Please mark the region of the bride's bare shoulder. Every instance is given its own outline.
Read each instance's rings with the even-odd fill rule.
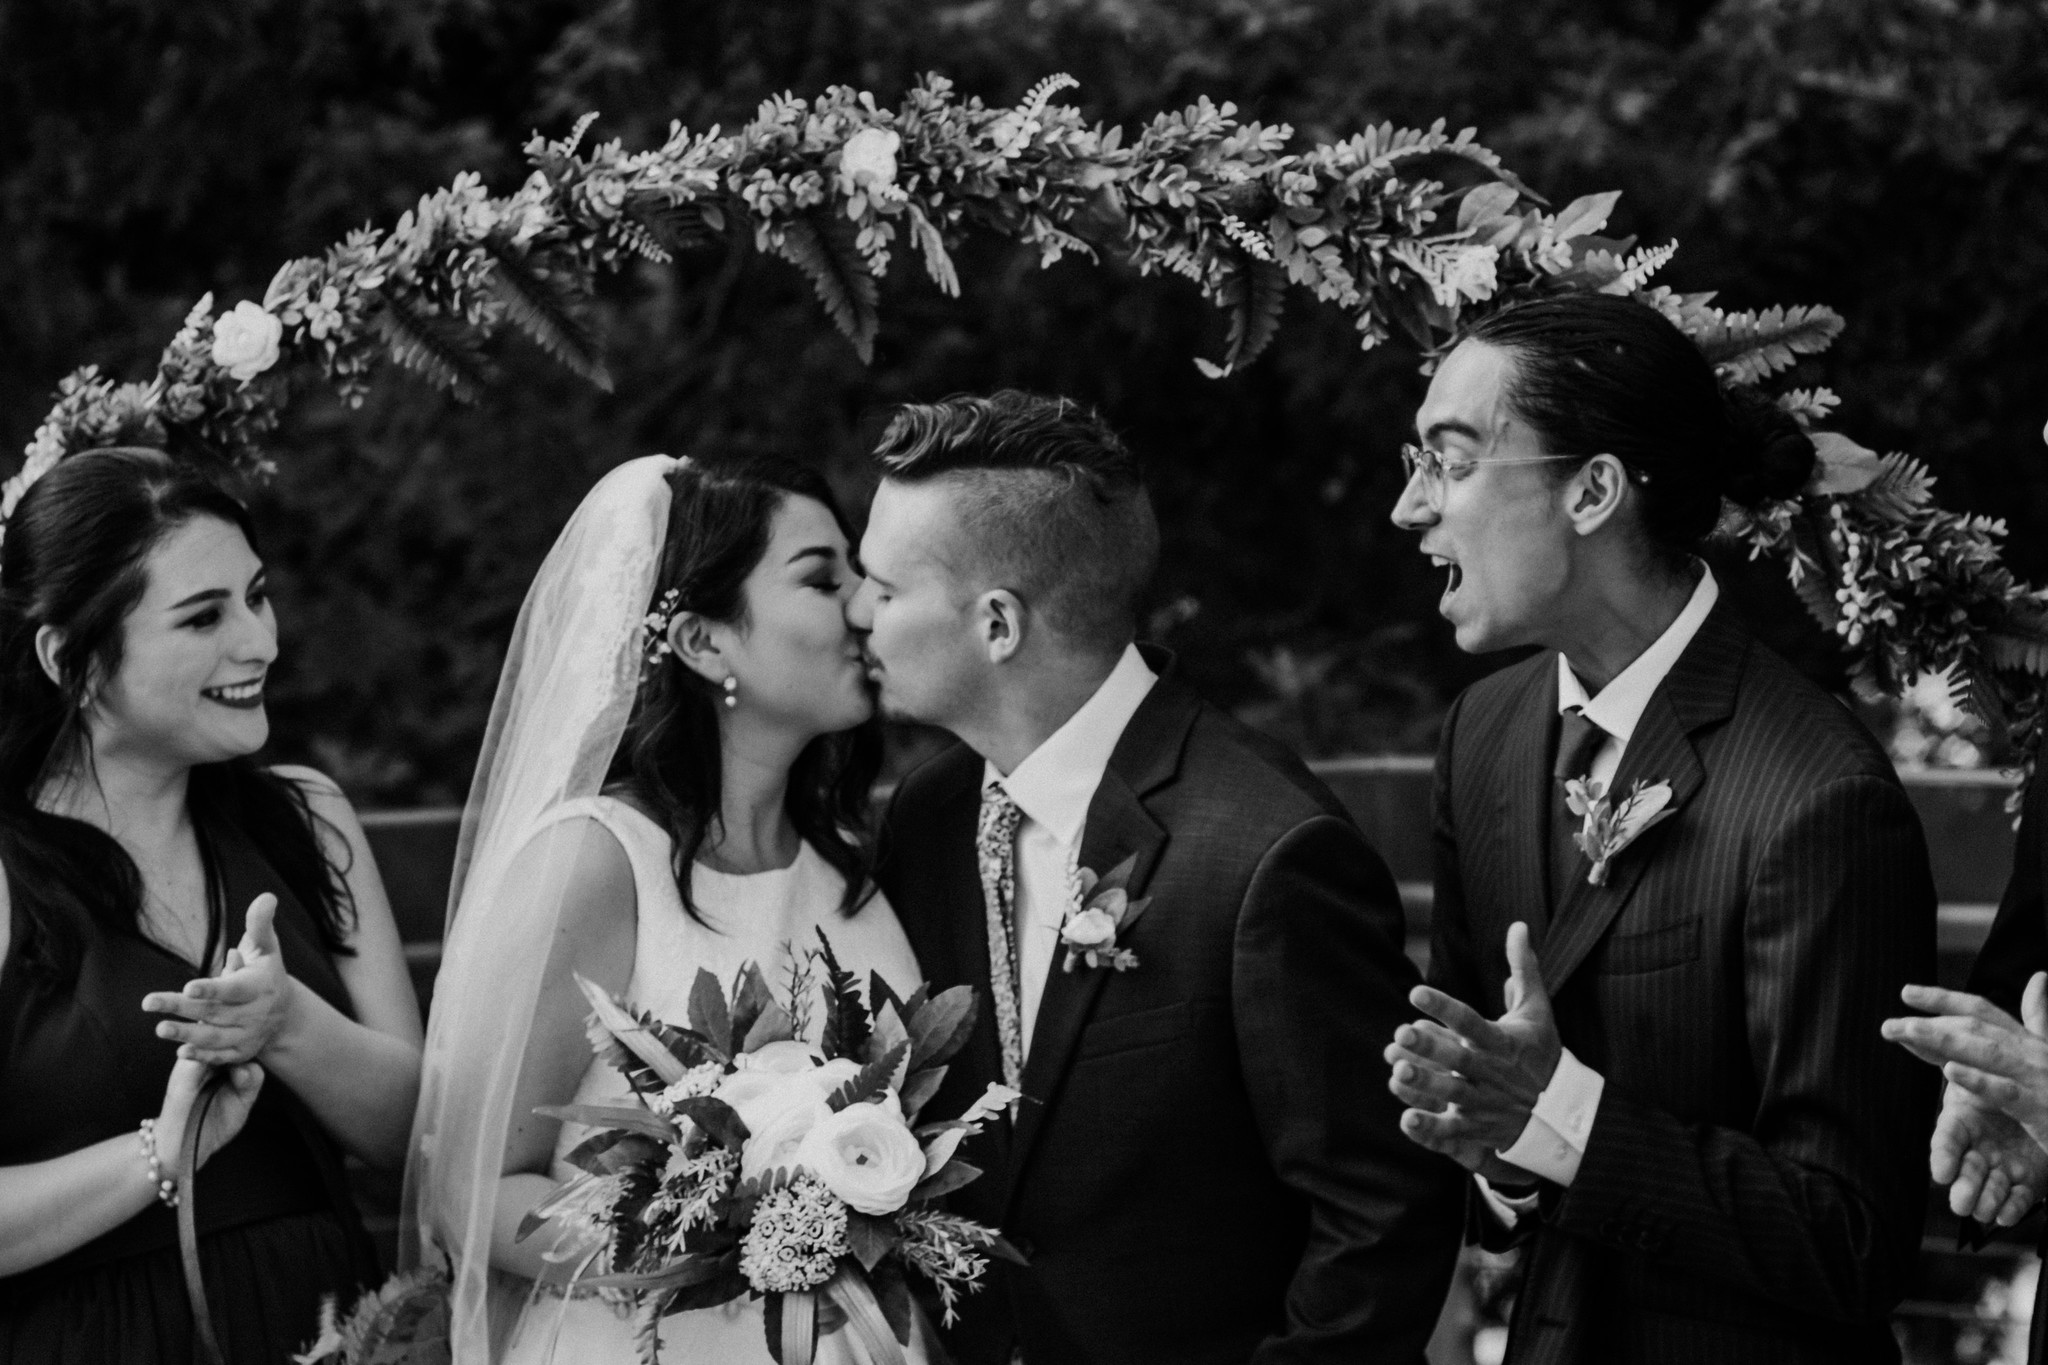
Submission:
[[[634,879],[629,854],[617,835],[595,813],[583,812],[563,816],[544,825],[517,852],[506,872],[505,885],[525,892],[561,898],[570,913],[621,905],[630,913],[634,905]]]

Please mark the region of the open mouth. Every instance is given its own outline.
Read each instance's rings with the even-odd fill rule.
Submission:
[[[214,702],[238,709],[256,709],[264,703],[264,679],[259,678],[246,683],[202,689],[202,696]]]
[[[1440,611],[1455,596],[1462,584],[1462,568],[1456,561],[1437,555],[1430,555],[1431,562],[1438,567],[1447,570],[1446,585],[1440,600]]]

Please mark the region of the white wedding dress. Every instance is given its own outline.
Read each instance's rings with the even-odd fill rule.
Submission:
[[[892,909],[878,893],[849,919],[840,912],[844,880],[807,842],[786,869],[736,876],[694,865],[691,894],[704,924],[690,918],[674,883],[669,836],[654,821],[620,800],[603,796],[573,799],[551,812],[547,823],[581,817],[594,818],[618,839],[632,866],[637,900],[636,951],[628,998],[639,1008],[671,1022],[685,1021],[690,988],[700,968],[710,970],[728,990],[743,963],[756,962],[779,993],[788,986],[791,948],[815,947],[822,927],[841,965],[864,984],[877,971],[897,994],[908,997],[920,980],[916,962]],[[629,1312],[595,1297],[542,1294],[529,1301],[513,1331],[506,1365],[634,1365],[638,1360]],[[660,1355],[664,1365],[769,1365],[762,1300],[745,1294],[721,1306],[673,1315],[662,1322]],[[615,1067],[594,1059],[576,1091],[574,1103],[610,1103],[629,1091]],[[819,1338],[817,1365],[861,1365],[861,1357],[842,1331]],[[565,1123],[555,1150],[553,1177],[564,1181],[580,1173],[562,1159],[590,1130]],[[915,1343],[905,1353],[913,1365],[925,1359]],[[816,1041],[820,1011],[811,1009],[811,1041]]]

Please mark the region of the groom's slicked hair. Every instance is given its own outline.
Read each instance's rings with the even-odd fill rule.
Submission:
[[[935,403],[905,405],[885,428],[875,454],[887,478],[910,484],[945,478],[957,490],[961,548],[990,583],[1014,591],[1057,632],[1084,646],[1108,650],[1130,643],[1159,558],[1159,533],[1139,461],[1095,410],[1071,400],[1004,390],[985,396],[956,395]]]

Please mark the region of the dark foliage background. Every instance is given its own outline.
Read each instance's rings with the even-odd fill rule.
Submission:
[[[1823,301],[1849,315],[1845,338],[1798,379],[1839,389],[1845,427],[1867,443],[1927,457],[1950,504],[2010,518],[2012,559],[2032,579],[2048,578],[2048,232],[2048,7],[2030,0],[972,0],[7,0],[0,4],[0,448],[20,450],[61,374],[84,362],[140,377],[199,293],[258,298],[276,267],[371,219],[383,224],[465,168],[509,189],[530,129],[560,135],[583,109],[604,110],[598,134],[648,146],[669,122],[737,124],[768,94],[850,82],[892,102],[921,70],[943,70],[966,92],[1008,103],[1047,73],[1071,71],[1090,116],[1130,124],[1203,93],[1321,140],[1382,120],[1470,124],[1552,200],[1621,187],[1620,229],[1684,244],[1663,280],[1740,306]],[[612,280],[599,303],[618,393],[600,395],[532,353],[508,352],[506,384],[465,409],[402,377],[353,414],[310,390],[279,437],[280,478],[261,506],[288,645],[272,705],[281,751],[322,764],[371,803],[459,800],[520,593],[556,529],[598,472],[633,454],[774,451],[822,463],[856,503],[866,494],[863,454],[891,403],[1007,383],[1095,401],[1153,462],[1167,539],[1157,634],[1211,694],[1312,752],[1425,750],[1447,699],[1489,662],[1459,657],[1432,609],[1440,583],[1384,518],[1399,483],[1393,454],[1422,391],[1412,353],[1360,353],[1344,320],[1297,298],[1278,344],[1246,374],[1212,384],[1190,362],[1219,352],[1221,324],[1185,285],[981,244],[962,256],[963,299],[945,300],[905,268],[887,290],[876,364],[862,367],[791,270],[736,246]],[[1742,596],[1789,650],[1824,674],[1831,660],[1770,573],[1727,564]]]

